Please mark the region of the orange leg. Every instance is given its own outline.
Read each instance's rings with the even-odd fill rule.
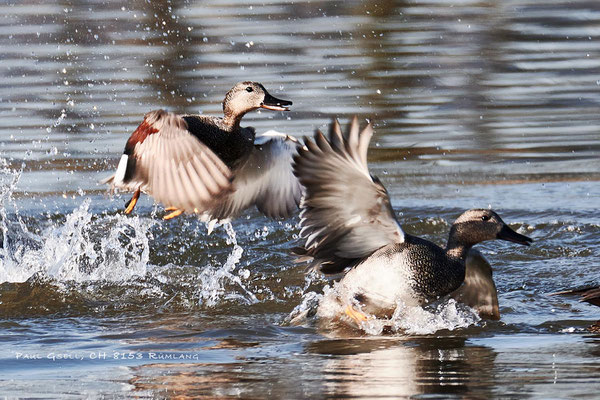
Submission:
[[[127,204],[125,211],[124,210],[125,214],[130,214],[134,208],[140,196],[140,189],[137,189],[134,193],[133,197],[130,200]]]
[[[347,306],[345,310],[344,309],[345,314],[351,318],[356,324],[360,326],[361,323],[367,321],[367,316],[361,312],[360,312],[356,310],[351,306]]]
[[[168,220],[176,217],[182,214],[184,211],[180,209],[178,209],[174,207],[169,207],[165,209],[168,211],[173,211],[167,215],[163,217],[163,220]]]

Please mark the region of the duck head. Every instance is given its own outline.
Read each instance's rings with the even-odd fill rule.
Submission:
[[[460,253],[476,244],[484,241],[497,239],[504,240],[528,246],[533,240],[512,230],[501,218],[498,214],[491,210],[483,209],[472,209],[465,212],[458,217],[452,226],[448,243],[449,250],[462,248]]]
[[[223,108],[225,119],[229,122],[241,121],[241,117],[248,112],[261,108],[278,111],[289,111],[288,107],[292,105],[292,101],[283,100],[276,98],[269,94],[262,84],[255,82],[239,82],[226,95],[223,104]]]

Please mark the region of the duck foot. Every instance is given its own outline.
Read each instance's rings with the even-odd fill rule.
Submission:
[[[184,211],[175,207],[169,207],[164,210],[169,211],[173,211],[167,215],[166,214],[163,218],[163,220],[168,220],[176,217],[182,214]]]
[[[126,207],[124,213],[126,214],[130,214],[134,208],[140,196],[140,189],[137,189],[134,193],[133,197],[132,197],[126,205]]]
[[[351,306],[347,306],[345,310],[344,311],[347,316],[349,316],[359,327],[361,323],[367,321],[367,316],[361,312],[356,310]]]

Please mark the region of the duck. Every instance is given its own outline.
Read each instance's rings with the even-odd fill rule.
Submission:
[[[600,286],[586,286],[588,287],[570,289],[563,291],[552,293],[549,295],[559,295],[574,296],[578,296],[580,301],[585,302],[600,307]],[[591,332],[600,333],[600,320],[599,320],[587,328]]]
[[[160,109],[149,112],[128,139],[115,173],[101,182],[110,185],[111,191],[120,190],[133,192],[133,198],[126,204],[125,215],[132,212],[142,192],[152,196],[156,202],[163,204],[170,213],[164,216],[165,221],[185,213],[198,214],[202,220],[211,222],[226,221],[236,216],[243,210],[254,205],[264,214],[271,218],[288,217],[297,209],[302,193],[302,189],[291,168],[292,156],[296,153],[295,137],[272,130],[258,136],[253,127],[241,127],[241,120],[246,113],[261,108],[276,111],[289,111],[292,101],[274,98],[261,83],[247,81],[237,83],[226,94],[223,103],[223,116],[191,115],[180,115]]]
[[[489,284],[491,268],[484,258],[477,259],[477,253],[472,253],[470,267],[465,263],[473,246],[483,241],[499,239],[528,246],[533,240],[511,229],[495,211],[488,209],[471,209],[462,213],[452,224],[446,247],[441,247],[429,241],[405,232],[395,216],[387,190],[378,178],[370,174],[367,162],[367,153],[373,130],[370,122],[361,132],[358,120],[355,116],[344,134],[338,121],[334,120],[330,126],[328,138],[318,129],[312,138],[305,138],[293,160],[293,172],[306,190],[300,206],[300,238],[302,245],[293,249],[297,262],[308,262],[307,270],[317,270],[328,276],[342,275],[336,283],[335,294],[340,313],[359,325],[371,316],[378,318],[390,318],[400,301],[408,306],[421,306],[451,294],[470,302],[482,301],[482,309],[494,314],[494,299],[487,296],[482,300],[473,295],[481,281],[477,277],[483,275],[484,281]],[[496,287],[487,285],[486,294],[495,295]]]

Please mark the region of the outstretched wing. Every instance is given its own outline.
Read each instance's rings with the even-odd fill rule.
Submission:
[[[111,187],[128,190],[135,190],[139,188],[167,207],[174,207],[189,212],[202,212],[210,208],[226,194],[232,191],[232,174],[228,167],[204,144],[189,132],[186,121],[178,115],[160,110],[146,113],[143,121],[129,139],[115,175],[105,180]]]
[[[370,123],[360,134],[358,121],[355,116],[347,133],[342,134],[339,123],[335,120],[331,126],[328,140],[319,130],[314,134],[314,141],[306,138],[306,146],[299,147],[298,154],[294,158],[294,172],[307,192],[301,206],[301,238],[306,240],[303,247],[295,249],[295,253],[300,256],[299,261],[311,261],[310,267],[319,267],[323,273],[338,273],[382,247],[394,243],[404,242],[404,234],[394,215],[386,189],[377,178],[369,174],[367,163],[367,153],[369,142],[373,132]]]
[[[302,188],[292,170],[292,158],[296,153],[297,139],[287,135],[273,131],[269,131],[255,137],[254,148],[243,166],[235,170],[235,177],[233,183],[234,191],[227,196],[222,203],[211,212],[213,218],[221,219],[236,215],[249,206],[256,205],[259,210],[267,216],[273,218],[290,216],[297,208],[302,195]]]

